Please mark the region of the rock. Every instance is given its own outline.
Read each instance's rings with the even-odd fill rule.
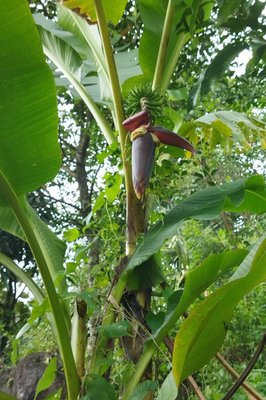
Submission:
[[[37,385],[45,370],[50,360],[55,355],[45,352],[39,352],[37,353],[33,353],[20,360],[15,368],[11,369],[7,369],[0,372],[0,390],[6,393],[11,394],[17,398],[17,400],[33,400],[34,398]],[[62,399],[66,398],[66,388],[64,374],[63,374],[61,362],[58,357],[58,369],[55,380],[49,388],[42,392],[37,396],[37,400],[42,400],[50,394],[55,393],[62,387],[62,393],[61,397]]]

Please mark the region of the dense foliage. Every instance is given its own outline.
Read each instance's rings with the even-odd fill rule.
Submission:
[[[106,399],[193,399],[205,395],[207,399],[225,399],[231,385],[230,377],[222,366],[223,359],[218,350],[239,373],[245,369],[264,334],[265,327],[266,201],[265,176],[265,62],[266,52],[264,3],[258,0],[185,1],[177,0],[102,1],[68,0],[60,2],[16,0],[13,10],[4,3],[0,5],[3,28],[0,34],[1,95],[0,108],[1,125],[0,174],[0,315],[2,367],[9,366],[30,353],[38,351],[59,351],[63,366],[68,399],[97,399],[105,394]],[[249,373],[249,382],[262,399],[266,394],[263,354]],[[35,393],[41,392],[53,383],[57,366],[52,357]],[[51,398],[64,398],[64,391],[57,387]],[[135,179],[145,183],[140,196],[136,190]],[[247,391],[239,390],[233,399],[245,399]],[[135,146],[144,138],[142,147]]]

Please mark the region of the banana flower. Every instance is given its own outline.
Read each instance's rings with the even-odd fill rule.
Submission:
[[[196,152],[192,144],[182,137],[175,133],[159,126],[153,126],[149,113],[145,110],[137,113],[127,119],[123,122],[123,126],[131,133],[130,137],[132,142],[132,176],[134,189],[138,199],[143,199],[150,178],[155,152],[156,145],[163,144],[170,145],[182,148],[194,153]]]

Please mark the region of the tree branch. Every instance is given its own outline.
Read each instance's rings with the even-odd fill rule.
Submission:
[[[70,176],[76,179],[76,173],[69,168],[68,166],[64,165],[62,165],[61,169],[68,173]]]
[[[61,199],[57,199],[50,195],[50,193],[46,190],[45,189],[44,197],[48,198],[56,202],[58,202],[64,204],[73,208],[74,208],[80,212],[81,210],[80,208],[72,203],[66,202],[65,200]]]

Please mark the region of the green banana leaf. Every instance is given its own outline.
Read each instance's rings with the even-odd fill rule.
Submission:
[[[201,75],[198,81],[191,89],[189,93],[188,99],[188,103],[187,107],[189,111],[195,107],[200,96],[202,97],[208,93],[211,89],[212,84],[221,77],[223,73],[227,70],[230,65],[240,53],[248,47],[245,43],[236,44],[234,43],[230,43],[223,48],[213,59],[206,69]]]
[[[98,29],[96,25],[89,25],[86,20],[71,10],[61,5],[58,5],[58,24],[64,29],[72,33],[79,38],[84,48],[88,47],[93,55],[94,60],[98,76],[98,80],[100,85],[100,95],[101,99],[105,101],[110,103],[112,98],[107,65],[104,54],[101,44],[101,40],[100,35]]]
[[[42,276],[55,322],[56,334],[64,368],[69,399],[77,398],[79,391],[79,382],[68,335],[70,320],[68,310],[61,303],[53,282],[54,274],[50,271],[55,269],[51,255],[47,253],[47,246],[45,234],[38,230],[38,220],[29,217],[30,211],[25,203],[24,195],[38,188],[43,184],[54,178],[59,169],[61,162],[61,153],[57,138],[57,116],[56,89],[51,71],[45,60],[38,32],[26,0],[13,0],[12,6],[7,2],[0,2],[1,29],[0,34],[0,118],[1,122],[0,133],[0,208],[9,206],[18,221],[31,249]]]
[[[169,297],[167,305],[167,310],[165,314],[164,319],[153,335],[152,340],[161,341],[169,330],[194,301],[197,298],[214,282],[215,282],[234,267],[238,267],[244,259],[248,252],[242,249],[236,249],[217,254],[213,254],[208,257],[198,266],[187,273],[185,277],[185,283],[184,288],[174,293]]]
[[[63,268],[65,245],[56,236],[40,219],[31,207],[26,203],[23,195],[37,188],[54,177],[60,167],[61,161],[60,149],[57,139],[57,111],[55,86],[52,74],[45,60],[41,45],[40,38],[26,1],[16,0],[14,7],[10,8],[6,2],[0,4],[0,15],[5,15],[0,33],[0,66],[1,70],[0,81],[1,94],[0,99],[0,117],[1,121],[0,132],[0,173],[12,188],[18,197],[36,234],[49,266],[51,275],[54,279],[56,275]],[[24,234],[11,209],[4,202],[1,190],[0,193],[0,228],[25,240]]]
[[[55,28],[51,31],[44,29],[40,24],[38,28],[42,41],[44,51],[47,56],[52,62],[64,75],[67,79],[67,82],[62,81],[62,77],[59,84],[68,87],[70,83],[73,86],[74,90],[83,100],[91,112],[102,131],[108,143],[112,143],[115,139],[111,128],[104,116],[90,94],[93,88],[98,88],[97,81],[93,75],[94,82],[88,81],[89,89],[88,91],[83,84],[84,64],[78,52],[74,50],[72,46],[67,43],[67,42],[56,35],[52,32],[57,32]],[[94,65],[88,67],[88,59],[86,62],[86,75],[94,74]],[[94,93],[94,98],[100,95]],[[34,18],[38,21],[41,18]],[[41,24],[45,25],[44,22]]]
[[[189,2],[182,2],[174,0],[168,2],[159,0],[140,0],[140,11],[144,25],[144,31],[140,41],[139,54],[139,61],[145,77],[151,81],[153,80],[162,35],[166,16],[170,9],[171,16],[170,21],[171,24],[168,41],[165,45],[167,46],[165,58],[163,61],[163,68],[165,74],[169,67],[173,72],[177,61],[176,54],[180,51],[179,44],[183,47],[187,41],[191,38],[195,30],[203,25],[205,21],[209,19],[210,13],[213,6],[212,2],[207,2],[200,0]],[[184,37],[184,41],[180,38]]]
[[[175,339],[173,358],[173,372],[178,386],[188,375],[204,366],[216,353],[222,344],[235,308],[242,298],[257,285],[266,280],[266,238],[264,237],[256,244],[233,275],[227,284],[222,287],[211,294],[194,309],[182,325]]]
[[[130,273],[136,266],[141,264],[158,251],[167,239],[169,239],[175,235],[180,224],[184,220],[188,218],[193,218],[201,220],[217,219],[222,211],[240,212],[247,211],[259,214],[266,211],[266,192],[264,179],[261,175],[257,175],[230,183],[208,188],[194,194],[187,199],[180,202],[178,206],[173,209],[168,213],[148,231],[143,240],[139,245],[129,262],[124,273]]]
[[[34,190],[54,177],[58,171],[61,163],[60,149],[57,140],[57,116],[56,91],[52,75],[41,49],[39,36],[26,1],[14,0],[12,6],[7,2],[0,2],[1,29],[0,34],[0,133],[0,173],[9,183],[17,195],[22,195]],[[0,189],[0,206],[5,203]]]
[[[243,43],[239,44],[234,44],[229,44],[224,47],[214,58],[210,64],[207,68],[203,79],[201,83],[201,97],[208,93],[211,87],[212,82],[222,76],[222,75],[226,70],[232,62],[239,54],[241,52],[247,48],[247,44]]]
[[[102,71],[101,73],[100,64],[105,62],[100,57],[101,52],[97,54],[96,50],[99,45],[98,39],[91,34],[89,36],[90,28],[86,26],[71,23],[73,13],[65,8],[59,7],[60,22],[61,26],[54,22],[47,19],[42,14],[35,14],[34,18],[40,32],[43,44],[51,53],[53,62],[64,74],[68,78],[69,82],[57,72],[55,66],[50,65],[56,78],[56,82],[57,86],[66,86],[76,97],[78,93],[82,97],[80,92],[69,78],[68,74],[72,74],[78,83],[83,86],[83,90],[96,102],[103,102],[100,92],[99,80],[101,81]],[[138,50],[135,49],[128,52],[119,52],[114,54],[119,80],[121,84],[130,78],[140,74],[141,70],[138,63]],[[75,20],[79,21],[78,16],[74,15]],[[91,48],[96,49],[93,54]],[[74,89],[70,86],[69,81],[74,87]],[[74,75],[79,72],[78,77]],[[91,47],[87,42],[91,42]],[[83,37],[86,35],[87,40]],[[95,31],[95,27],[91,28]],[[82,64],[80,69],[80,62]]]
[[[127,0],[113,0],[111,1],[107,0],[103,0],[103,7],[107,21],[111,22],[116,26],[121,18],[127,2]],[[95,8],[94,1],[82,0],[64,0],[64,6],[73,9],[80,9],[80,12],[83,16],[85,13],[92,22],[96,22],[96,13]]]
[[[242,147],[244,152],[250,148],[250,143],[259,141],[259,138],[264,139],[266,132],[266,126],[264,122],[260,121],[255,118],[236,111],[216,111],[218,112],[209,113],[193,121],[185,121],[179,129],[179,133],[191,141],[196,148],[199,142],[199,137],[204,134],[204,140],[211,148],[215,148],[217,145],[221,145],[226,151],[232,151],[233,143],[236,143]]]
[[[177,396],[178,393],[175,381],[173,375],[172,371],[170,371],[170,372],[165,379],[162,384],[162,385],[158,391],[158,394],[155,400],[175,400]]]

